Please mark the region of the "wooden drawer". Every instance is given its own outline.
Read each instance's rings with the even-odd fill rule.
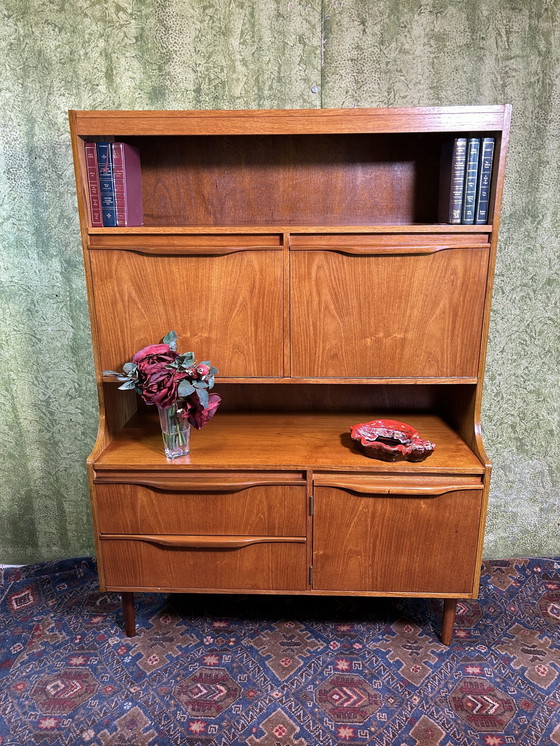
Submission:
[[[182,536],[126,537],[102,536],[100,543],[106,588],[114,589],[186,590],[190,589],[231,590],[305,590],[307,581],[306,545],[304,537],[277,539],[269,537],[188,537]]]
[[[299,483],[290,483],[286,476],[265,475],[261,477],[223,476],[194,476],[158,474],[136,476],[133,483],[123,481],[132,478],[125,472],[104,472],[97,475],[95,488],[98,532],[102,533],[151,534],[263,535],[274,536],[305,536],[307,516],[306,488],[300,477]],[[294,473],[292,482],[298,478]]]
[[[431,478],[393,479],[348,477],[333,475],[318,475],[315,494],[314,537],[314,590],[345,590],[427,594],[472,593],[476,575],[483,508],[483,487],[476,477],[464,477],[455,479]]]

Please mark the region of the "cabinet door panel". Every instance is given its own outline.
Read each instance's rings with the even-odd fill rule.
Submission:
[[[209,256],[149,256],[130,251],[112,251],[96,250],[90,252],[92,271],[95,288],[95,305],[101,369],[117,370],[138,350],[149,344],[157,342],[171,329],[179,333],[178,350],[193,350],[198,358],[213,360],[222,376],[281,376],[283,372],[283,290],[282,251],[238,251],[232,254]]]
[[[441,250],[425,254],[377,255],[341,253],[334,251],[291,251],[291,311],[292,375],[298,377],[472,377],[477,376],[488,261],[488,248]]]
[[[334,487],[317,487],[315,494],[314,542],[314,590],[341,590],[431,593],[469,593],[473,590],[482,504],[482,489],[456,490],[433,496],[395,495],[388,496],[363,494]]]

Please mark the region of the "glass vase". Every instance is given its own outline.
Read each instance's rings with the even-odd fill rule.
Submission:
[[[181,416],[182,410],[176,404],[169,407],[158,409],[159,415],[165,454],[167,458],[174,459],[189,454],[190,426],[186,418]]]

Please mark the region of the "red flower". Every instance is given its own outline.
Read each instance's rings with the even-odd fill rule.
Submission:
[[[180,381],[186,377],[186,373],[173,369],[169,369],[160,364],[159,367],[154,366],[154,372],[144,380],[142,388],[142,397],[147,405],[155,405],[160,408],[166,408],[176,403],[178,395],[177,391]]]
[[[179,408],[177,413],[197,429],[201,428],[213,417],[221,400],[218,395],[208,395],[207,391],[213,386],[213,376],[218,371],[207,362],[195,364],[193,352],[180,355],[175,348],[177,336],[174,332],[169,332],[162,343],[149,345],[135,353],[131,362],[123,366],[124,375],[113,371],[105,371],[104,374],[115,376],[123,383],[121,389],[133,389],[142,396],[145,403],[163,409],[177,404]],[[180,383],[185,380],[192,385],[185,386],[179,398]],[[201,404],[199,396],[208,401],[206,408]]]
[[[178,353],[170,348],[168,344],[157,344],[153,345],[149,345],[136,353],[133,357],[132,362],[138,366],[138,370],[141,377],[147,377],[157,372],[165,366],[173,362],[177,358]]]
[[[187,411],[187,418],[190,424],[197,429],[201,429],[214,415],[221,401],[221,397],[216,394],[210,394],[208,404],[206,408],[203,408],[197,397],[194,402],[189,399],[188,403],[188,407],[184,407]]]

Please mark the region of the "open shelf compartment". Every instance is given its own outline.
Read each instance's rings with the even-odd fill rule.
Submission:
[[[157,416],[137,416],[128,423],[100,455],[93,465],[96,472],[118,469],[129,470],[174,470],[221,469],[298,470],[302,469],[397,474],[430,474],[447,473],[479,475],[484,473],[484,466],[461,438],[441,417],[431,414],[400,414],[393,417],[385,412],[380,417],[399,419],[413,426],[423,437],[436,443],[436,451],[420,464],[403,461],[392,463],[366,457],[351,439],[349,429],[351,425],[378,418],[375,413],[353,412],[248,412],[219,412],[203,430],[191,432],[191,455],[172,460],[165,459]]]

